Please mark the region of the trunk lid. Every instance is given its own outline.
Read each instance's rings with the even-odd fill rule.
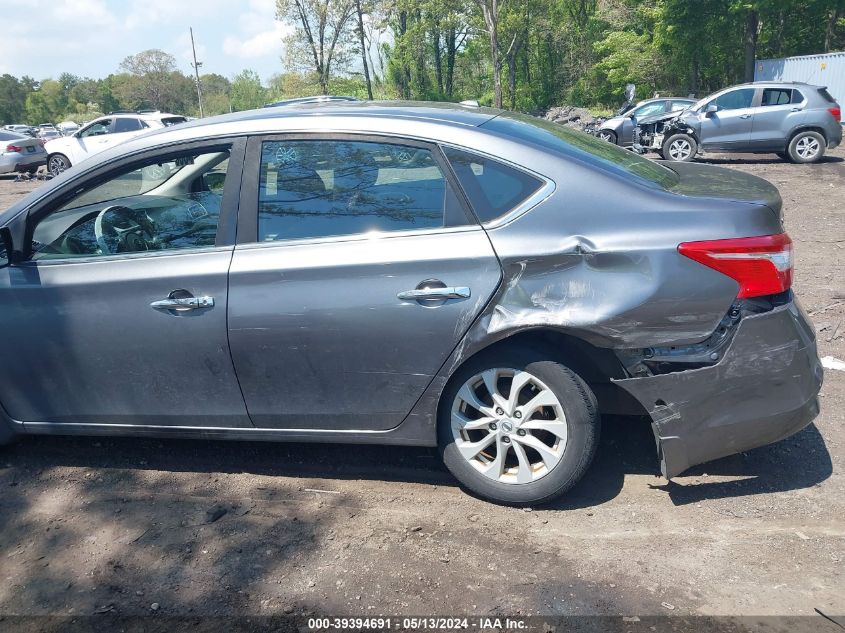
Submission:
[[[678,176],[678,182],[668,187],[668,191],[680,195],[699,198],[710,198],[735,201],[766,206],[777,216],[778,220],[782,220],[782,199],[777,188],[769,182],[761,178],[735,170],[709,165],[690,163],[659,161],[665,166],[674,171]]]

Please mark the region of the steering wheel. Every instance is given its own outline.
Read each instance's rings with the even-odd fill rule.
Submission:
[[[132,209],[128,207],[119,205],[112,205],[101,210],[97,216],[94,227],[96,242],[102,254],[113,254],[125,252],[136,252],[150,250],[156,248],[155,225],[153,221],[145,212]]]

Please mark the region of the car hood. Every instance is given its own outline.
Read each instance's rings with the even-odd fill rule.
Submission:
[[[605,129],[616,130],[620,128],[626,119],[631,118],[626,116],[617,116],[606,120],[600,125],[600,129]]]
[[[676,184],[668,188],[673,193],[694,197],[726,199],[765,206],[772,210],[781,221],[782,217],[782,199],[777,188],[767,180],[735,170],[709,165],[690,163],[659,161],[660,163],[674,171],[679,177]]]
[[[66,147],[72,137],[62,137],[60,136],[55,138],[47,140],[44,145],[45,149],[49,154],[55,151],[60,151],[60,149]]]
[[[650,124],[666,120],[677,118],[683,111],[675,111],[672,112],[657,114],[636,119],[637,125]]]

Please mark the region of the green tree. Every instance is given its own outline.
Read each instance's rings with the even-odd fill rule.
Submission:
[[[288,65],[295,69],[309,68],[317,74],[322,94],[327,94],[329,81],[335,68],[344,69],[349,62],[354,48],[354,36],[353,21],[355,0],[276,0],[276,15],[278,20],[285,21],[295,26],[295,32],[286,38],[287,60]]]
[[[232,108],[237,111],[259,108],[265,104],[266,100],[266,92],[257,73],[251,70],[245,69],[234,78],[231,85],[231,98]]]

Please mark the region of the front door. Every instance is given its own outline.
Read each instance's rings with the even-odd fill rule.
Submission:
[[[698,115],[699,135],[702,147],[707,150],[715,150],[719,149],[734,150],[747,148],[750,143],[754,112],[753,103],[755,92],[755,88],[741,88],[724,93],[702,107]],[[717,111],[709,113],[704,112],[709,105],[717,105]]]
[[[372,137],[251,139],[247,164],[259,165],[259,174],[246,174],[242,194],[239,236],[230,274],[229,337],[234,362],[252,421],[259,427],[318,430],[385,430],[400,424],[500,283],[500,265],[485,233],[470,217],[455,194],[437,147],[421,144],[401,144]]]
[[[0,316],[4,341],[0,348],[0,364],[7,368],[0,386],[0,399],[11,418],[33,424],[175,425],[201,427],[250,425],[229,354],[226,329],[227,277],[233,246],[220,237],[235,217],[242,161],[229,160],[239,143],[175,150],[91,176],[88,184],[80,182],[70,198],[55,198],[33,210],[29,221],[33,244],[29,260],[0,270]]]

